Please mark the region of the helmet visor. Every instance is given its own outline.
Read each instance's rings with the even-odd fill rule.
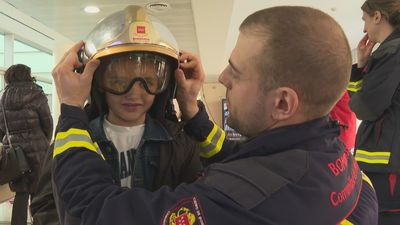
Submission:
[[[147,52],[130,52],[110,56],[102,58],[100,58],[100,66],[96,71],[94,77],[94,81],[99,89],[117,95],[123,95],[130,91],[130,90],[136,82],[139,82],[140,86],[150,94],[155,95],[165,90],[168,85],[172,69],[171,60],[167,57],[159,54]]]

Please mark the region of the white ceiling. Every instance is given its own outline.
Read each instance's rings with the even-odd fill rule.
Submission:
[[[4,0],[20,11],[28,15],[74,42],[85,38],[88,33],[100,19],[116,11],[123,9],[126,5],[133,4],[144,6],[152,2],[167,2],[171,7],[168,11],[159,13],[149,12],[163,21],[175,36],[181,49],[194,52],[202,58],[208,81],[215,81],[218,75],[225,65],[237,38],[239,24],[246,16],[255,11],[262,8],[280,5],[301,5],[315,7],[333,16],[343,28],[349,40],[351,47],[354,48],[362,36],[363,25],[361,19],[361,12],[360,7],[364,0],[247,0],[123,0],[8,0]],[[101,11],[97,14],[87,14],[83,12],[83,8],[88,5],[97,5]]]

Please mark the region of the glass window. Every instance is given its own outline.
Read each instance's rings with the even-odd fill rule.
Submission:
[[[15,39],[14,44],[14,64],[24,64],[30,67],[32,74],[37,80],[37,84],[41,86],[48,99],[49,104],[51,110],[52,108],[52,78],[51,73],[53,66],[54,60],[52,55],[46,52],[40,50],[36,48]]]
[[[4,67],[4,34],[2,33],[0,33],[0,67]]]
[[[52,55],[48,53],[28,45],[20,41],[16,40],[14,42],[14,64],[24,64],[30,67],[33,75],[36,79],[38,85],[42,86],[43,90],[47,95],[51,95],[52,91],[52,82],[51,71],[53,66],[54,60]]]

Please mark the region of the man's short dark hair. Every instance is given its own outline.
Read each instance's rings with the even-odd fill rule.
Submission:
[[[241,34],[258,36],[264,44],[264,48],[260,50],[254,61],[256,67],[260,73],[263,87],[266,90],[279,87],[290,87],[296,91],[300,99],[300,105],[305,115],[314,118],[328,114],[331,109],[344,92],[350,77],[351,69],[351,52],[346,36],[337,22],[324,12],[309,7],[289,6],[279,6],[258,11],[245,18],[240,27]]]

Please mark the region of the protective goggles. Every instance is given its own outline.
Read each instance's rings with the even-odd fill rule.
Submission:
[[[94,75],[94,81],[99,89],[116,95],[122,95],[128,93],[135,83],[139,82],[141,87],[145,89],[150,94],[155,95],[165,90],[168,85],[172,70],[174,70],[172,60],[165,56],[159,54],[148,52],[130,52],[128,53],[123,53],[100,58],[100,65]]]

